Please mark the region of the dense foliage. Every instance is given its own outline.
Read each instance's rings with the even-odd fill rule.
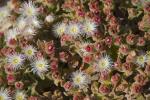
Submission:
[[[150,100],[150,0],[7,0],[0,3],[0,100]]]

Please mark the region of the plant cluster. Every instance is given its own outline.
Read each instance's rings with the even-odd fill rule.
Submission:
[[[2,3],[4,4],[0,6],[0,100],[150,100],[150,0],[10,0]]]

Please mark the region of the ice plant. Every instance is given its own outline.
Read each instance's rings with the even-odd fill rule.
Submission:
[[[94,49],[92,44],[87,42],[82,42],[84,43],[79,44],[79,52],[84,55],[92,53],[92,52]]]
[[[56,23],[58,24],[54,25],[53,30],[55,34],[55,36],[59,37],[63,35],[66,31],[67,26],[66,23],[62,23],[64,22],[60,23]]]
[[[12,99],[8,90],[3,88],[1,88],[0,91],[0,100],[12,100]]]
[[[13,29],[8,30],[5,35],[6,42],[7,41],[11,39],[17,39],[17,34],[18,36],[20,32],[19,31],[17,28],[13,28]]]
[[[89,35],[94,33],[95,31],[96,33],[97,27],[96,23],[88,19],[86,19],[83,23],[83,31],[84,33]]]
[[[35,75],[36,74],[39,76],[43,76],[44,73],[48,71],[48,65],[49,67],[48,62],[46,59],[42,58],[35,58],[31,64],[32,69],[31,69]]]
[[[70,35],[75,37],[80,35],[81,31],[81,25],[78,23],[74,22],[70,22],[68,25],[66,33]]]
[[[32,23],[31,24],[30,26],[34,28],[40,28],[41,26],[41,22],[37,17],[33,17],[31,20],[30,18],[28,22]]]
[[[17,70],[22,67],[24,60],[24,55],[23,54],[15,53],[14,54],[10,54],[7,59],[7,62],[13,66],[11,67],[15,70]]]
[[[23,91],[18,91],[20,90],[16,91],[14,98],[16,100],[26,100],[27,98],[26,97],[26,93]]]
[[[149,0],[123,0],[118,2],[117,0],[0,0],[0,76],[0,87],[6,87],[0,89],[0,100],[73,100],[126,100],[149,100],[150,96],[149,92],[150,88],[149,82],[150,80],[150,54],[148,50],[150,49],[149,42],[150,44],[150,4]],[[140,53],[144,51],[144,55]]]
[[[87,84],[90,84],[91,81],[89,77],[86,73],[83,72],[78,70],[78,71],[72,73],[72,78],[71,79],[73,83],[73,86],[81,89],[85,88],[89,85]]]
[[[53,22],[55,18],[53,15],[48,15],[45,17],[45,21],[49,23]]]
[[[139,66],[144,67],[145,64],[147,60],[146,55],[141,55],[137,57],[136,62]]]
[[[100,71],[109,70],[112,66],[113,63],[111,58],[109,58],[111,57],[106,54],[105,54],[101,56],[100,59],[97,60],[96,65],[96,71]]]
[[[0,22],[3,23],[4,21],[4,20],[8,19],[8,18],[10,15],[10,9],[6,6],[2,7],[0,7]]]
[[[39,13],[38,14],[38,9],[34,3],[33,1],[27,1],[29,2],[24,2],[19,10],[19,13],[24,17],[31,18],[32,17],[36,17]]]
[[[25,28],[25,29],[21,35],[24,36],[31,36],[35,35],[36,30],[32,27],[29,26]]]
[[[21,17],[17,19],[15,27],[16,26],[19,30],[23,30],[27,25],[27,18]]]
[[[35,56],[36,50],[33,46],[29,45],[25,47],[24,47],[23,51],[26,57],[29,59],[33,58],[34,54]]]

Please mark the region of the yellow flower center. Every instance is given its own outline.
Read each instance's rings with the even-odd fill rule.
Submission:
[[[107,67],[107,62],[105,60],[101,60],[99,63],[99,67],[102,68],[103,68]]]
[[[32,50],[28,50],[27,53],[28,55],[32,55],[33,51],[32,53]]]
[[[63,28],[59,28],[58,32],[59,30],[59,33],[63,33],[64,31],[64,29]]]
[[[100,64],[104,67],[106,65],[105,62],[103,62]]]
[[[30,15],[34,14],[33,13],[33,12],[32,8],[28,8],[27,10],[27,14]]]
[[[78,28],[74,27],[70,30],[75,33],[76,31],[77,33],[77,29]]]
[[[4,100],[4,97],[2,96],[0,96],[0,100]]]
[[[144,62],[144,57],[142,56],[138,58],[140,59],[139,60],[140,62]]]
[[[13,61],[14,64],[18,64],[19,63],[19,59],[15,58]]]
[[[77,76],[75,79],[75,83],[79,84],[81,81],[81,77]]]
[[[44,68],[44,64],[38,64],[38,68],[40,69]]]
[[[87,33],[88,32],[90,31],[90,27],[88,25],[86,28]]]
[[[16,100],[23,100],[23,97],[20,95],[16,97]]]

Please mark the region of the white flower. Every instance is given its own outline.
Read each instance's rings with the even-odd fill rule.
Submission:
[[[81,31],[81,27],[79,26],[82,26],[78,23],[69,23],[68,27],[66,33],[67,31],[67,34],[74,36],[75,36],[75,37],[80,35]]]
[[[10,94],[8,90],[3,88],[1,88],[0,91],[0,100],[12,100],[10,96]]]
[[[25,30],[24,30],[22,35],[25,36],[31,36],[35,35],[36,30],[32,27],[30,26],[31,27],[26,27]]]
[[[88,86],[88,83],[89,85],[91,81],[89,76],[85,73],[81,71],[75,71],[77,72],[73,72],[72,75],[72,80],[74,87],[79,87],[81,89],[86,88],[84,87]]]
[[[15,70],[19,69],[22,65],[24,61],[24,55],[16,53],[9,55],[7,61],[8,59],[8,63],[12,65],[13,69]]]
[[[30,18],[28,17],[36,17],[38,14],[38,10],[34,3],[35,2],[30,1],[28,2],[23,3],[23,4],[19,10],[19,13],[23,15],[22,16]]]
[[[31,63],[32,70],[34,74],[36,74],[40,76],[44,76],[43,75],[47,70],[48,72],[48,68],[49,64],[48,66],[48,61],[43,58],[37,58],[35,59],[34,59],[33,63]]]
[[[28,23],[27,22],[27,18],[21,17],[19,18],[18,19],[16,25],[19,30],[21,30],[25,28]]]
[[[61,36],[65,33],[67,26],[65,23],[56,23],[58,24],[54,25],[54,29],[53,30],[56,36]]]
[[[28,59],[34,58],[33,57],[35,54],[36,50],[33,46],[29,45],[30,46],[26,46],[23,50],[25,55]]]
[[[28,18],[20,17],[17,22],[16,25],[18,29],[23,30],[24,30],[29,27],[36,28],[40,28],[41,22],[35,17]],[[29,23],[30,23],[30,24],[29,25]]]
[[[83,32],[86,34],[90,34],[96,31],[96,27],[97,27],[96,23],[90,20],[86,20],[83,24]]]
[[[41,26],[41,22],[36,18],[38,17],[33,17],[29,19],[29,23],[31,23],[31,26],[36,28],[40,28]]]
[[[18,34],[20,34],[19,30],[17,28],[13,28],[13,29],[8,30],[5,35],[5,37],[6,41],[12,39],[16,39]]]
[[[111,58],[107,55],[105,54],[106,55],[102,55],[100,59],[97,61],[96,66],[96,71],[100,72],[99,71],[109,70],[111,67],[113,63]]]
[[[10,44],[16,41],[17,40],[17,36],[19,33],[18,29],[14,28],[9,30],[8,30],[5,35],[5,40],[6,44],[8,47],[12,47],[13,49],[14,45]]]
[[[10,9],[7,8],[9,7],[1,7],[0,10],[0,20],[1,24],[5,19],[8,19],[6,18],[10,16]]]
[[[16,91],[15,95],[14,99],[15,97],[15,100],[27,100],[26,97],[26,93],[23,91]]]
[[[50,23],[54,21],[54,16],[52,15],[48,15],[47,17],[46,15],[45,21]]]
[[[146,55],[141,55],[137,57],[136,62],[137,64],[143,67],[144,67],[144,66],[147,61]]]

